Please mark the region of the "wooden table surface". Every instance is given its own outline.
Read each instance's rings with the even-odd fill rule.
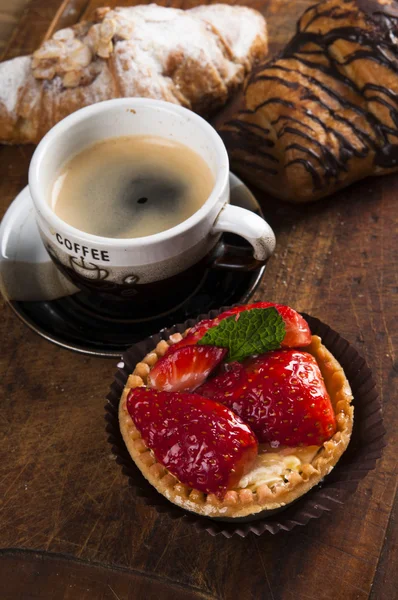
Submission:
[[[28,1],[29,0],[0,0],[0,56],[7,45],[8,41],[11,36],[12,32],[17,25],[24,8]]]
[[[40,598],[74,600],[178,599],[361,600],[393,600],[397,598],[398,534],[397,460],[398,432],[395,349],[397,338],[397,213],[398,175],[362,182],[332,198],[307,207],[289,206],[259,195],[266,217],[276,232],[278,244],[256,298],[288,303],[330,324],[356,346],[372,368],[383,401],[388,444],[375,470],[369,474],[343,508],[288,533],[227,539],[207,535],[139,503],[112,456],[104,429],[104,399],[115,368],[114,361],[83,356],[56,347],[26,328],[2,301],[0,376],[1,385],[0,458],[0,599],[5,600]],[[31,0],[19,21],[5,56],[9,57],[31,52],[43,38],[60,6],[60,0]],[[0,147],[0,217],[27,182],[28,166],[33,150],[32,146]],[[310,2],[252,0],[246,3],[262,11],[269,20],[272,53],[290,37],[297,16]],[[57,24],[75,22],[90,4],[84,0],[74,0],[58,13]],[[180,6],[192,6],[193,1],[169,3]]]

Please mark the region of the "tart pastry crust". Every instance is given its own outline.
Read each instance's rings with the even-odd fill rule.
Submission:
[[[337,432],[320,447],[282,448],[261,448],[267,452],[260,452],[257,461],[252,469],[240,482],[239,487],[228,491],[222,500],[211,494],[206,494],[182,484],[157,461],[152,452],[146,445],[129,414],[126,407],[126,401],[130,389],[145,385],[148,374],[151,368],[166,351],[168,346],[179,341],[183,337],[179,334],[173,334],[168,341],[163,341],[138,364],[126,384],[119,406],[119,420],[121,432],[127,448],[132,458],[146,479],[162,494],[169,500],[184,509],[205,516],[215,518],[235,518],[258,514],[263,511],[278,509],[294,501],[307,492],[329,474],[349,444],[353,423],[352,391],[342,367],[322,343],[318,336],[312,336],[312,343],[304,349],[315,357],[319,366],[336,416]]]

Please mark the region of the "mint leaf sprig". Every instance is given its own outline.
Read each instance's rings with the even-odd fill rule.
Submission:
[[[273,307],[262,309],[255,308],[238,313],[224,319],[216,326],[208,330],[205,334],[197,343],[201,345],[211,345],[228,349],[227,362],[240,361],[249,356],[259,354],[280,348],[285,335],[285,324],[279,312]]]

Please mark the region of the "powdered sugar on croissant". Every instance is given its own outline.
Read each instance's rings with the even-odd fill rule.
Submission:
[[[265,21],[259,13],[246,7],[219,5],[201,6],[185,11],[150,4],[111,10],[107,8],[97,9],[95,22],[84,22],[72,27],[58,31],[30,57],[20,57],[0,64],[0,142],[11,143],[37,142],[59,120],[81,107],[110,98],[136,96],[156,98],[180,104],[203,114],[208,114],[223,105],[232,91],[239,85],[256,60],[264,57],[268,48]]]

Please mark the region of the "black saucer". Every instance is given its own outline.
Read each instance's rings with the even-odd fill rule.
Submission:
[[[87,354],[105,357],[118,357],[130,346],[140,340],[162,329],[222,306],[246,302],[255,291],[259,284],[265,269],[265,265],[256,271],[246,272],[210,269],[205,272],[201,281],[197,282],[195,289],[187,290],[176,290],[175,303],[154,314],[135,313],[133,317],[127,313],[121,313],[116,305],[100,302],[85,292],[81,292],[50,301],[15,301],[6,297],[9,304],[17,314],[30,328],[43,337],[62,347]],[[248,209],[261,215],[261,210],[256,200],[246,186],[231,174],[231,203]],[[238,246],[246,246],[242,238],[231,234],[224,234],[223,239],[226,243]]]

